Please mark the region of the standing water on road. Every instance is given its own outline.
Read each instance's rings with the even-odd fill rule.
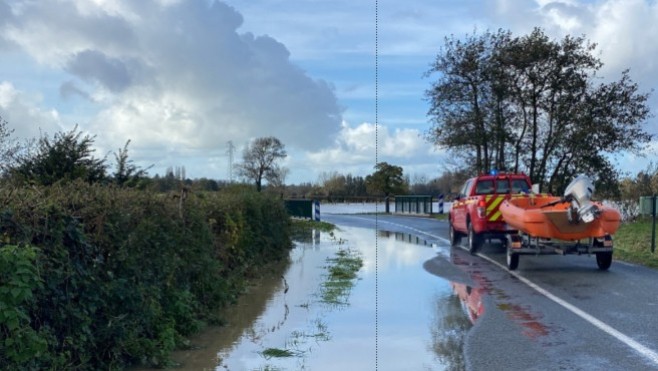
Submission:
[[[335,234],[323,232],[306,242],[298,243],[291,253],[291,263],[283,275],[274,274],[258,283],[224,315],[228,325],[210,329],[191,341],[199,349],[177,353],[175,359],[183,364],[180,369],[199,370],[299,370],[374,369],[376,356],[380,370],[422,369],[427,370],[458,370],[464,368],[463,339],[472,323],[453,283],[429,273],[422,264],[441,257],[449,247],[437,248],[416,237],[380,231],[377,240],[375,230],[342,227]],[[358,270],[355,277],[347,275],[338,284],[332,280],[332,273],[342,274],[341,262],[348,262],[347,266]]]

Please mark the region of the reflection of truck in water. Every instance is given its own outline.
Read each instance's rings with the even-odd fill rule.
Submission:
[[[541,322],[540,317],[530,312],[521,305],[508,303],[498,303],[496,308],[505,312],[508,318],[520,325],[522,329],[521,333],[530,338],[535,339],[549,334],[549,328]],[[456,282],[450,282],[453,288],[453,292],[458,296],[463,310],[473,325],[485,313],[485,307],[482,299],[483,295],[483,289]]]
[[[474,288],[465,284],[455,282],[451,282],[453,291],[459,298],[461,302],[462,308],[473,325],[477,319],[484,313],[484,306],[481,299],[481,293],[479,288]]]

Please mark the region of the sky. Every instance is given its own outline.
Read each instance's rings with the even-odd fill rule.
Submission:
[[[385,161],[401,167],[412,182],[434,179],[454,163],[445,152],[434,147],[425,137],[430,125],[425,94],[433,79],[425,75],[447,36],[461,37],[488,30],[506,29],[520,36],[539,26],[555,40],[568,35],[583,35],[598,46],[595,52],[605,64],[598,74],[604,79],[617,80],[626,68],[643,93],[658,87],[658,0],[382,0],[376,1],[333,0],[53,0],[0,0],[0,115],[20,140],[77,128],[95,137],[96,157],[106,157],[113,167],[115,153],[130,139],[129,155],[141,168],[150,166],[149,175],[164,175],[167,168],[185,167],[187,178],[238,179],[230,164],[240,163],[245,146],[257,137],[276,136],[285,145],[288,155],[280,164],[289,169],[286,184],[317,183],[323,176],[335,173],[363,176],[373,173],[376,162]],[[621,168],[634,174],[658,158],[658,136],[643,158],[621,153],[614,158]],[[658,123],[654,116],[645,123],[646,132],[658,135]],[[648,100],[654,114],[658,111],[658,93]]]

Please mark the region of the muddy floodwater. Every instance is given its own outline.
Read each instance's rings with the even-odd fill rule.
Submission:
[[[368,369],[393,370],[459,370],[464,368],[463,339],[482,309],[471,289],[462,282],[453,282],[429,273],[426,262],[444,260],[449,265],[450,248],[430,244],[414,236],[367,229],[342,227],[334,233],[313,233],[291,251],[290,264],[254,284],[235,306],[223,314],[227,324],[221,327],[212,327],[191,340],[196,349],[175,353],[174,358],[184,370],[364,370]],[[361,265],[355,277],[338,287],[336,300],[327,300],[327,283],[331,268],[339,251],[359,258]]]

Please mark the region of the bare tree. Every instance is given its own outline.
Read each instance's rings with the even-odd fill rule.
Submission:
[[[269,182],[276,182],[284,179],[287,172],[284,174],[284,168],[278,165],[277,161],[287,156],[284,145],[276,137],[265,137],[255,139],[251,144],[246,147],[243,153],[243,162],[236,165],[236,169],[238,174],[249,181],[253,181],[259,193],[262,188],[262,183],[264,179]]]
[[[272,170],[265,174],[265,178],[270,185],[274,187],[281,188],[285,186],[285,180],[289,173],[289,169],[275,164]]]

